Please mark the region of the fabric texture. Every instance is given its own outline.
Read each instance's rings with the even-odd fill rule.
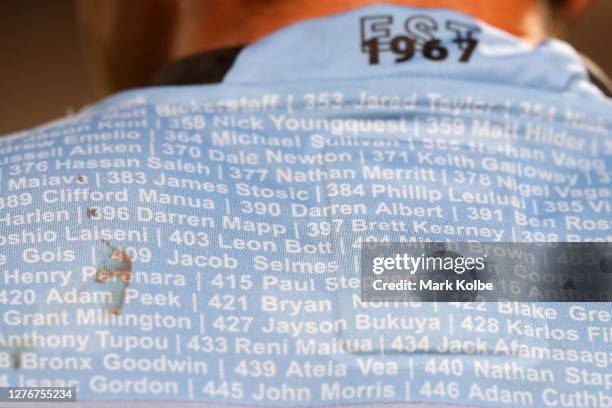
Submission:
[[[612,406],[612,316],[609,302],[363,302],[360,293],[360,249],[366,242],[612,242],[612,130],[610,101],[591,81],[579,54],[567,44],[553,39],[535,48],[504,32],[457,12],[381,5],[293,25],[242,49],[219,84],[151,87],[118,93],[62,120],[0,139],[0,386],[77,386],[79,402],[95,405],[111,403],[277,406],[438,406]],[[529,280],[540,276],[517,270]],[[219,57],[226,64],[232,52]]]

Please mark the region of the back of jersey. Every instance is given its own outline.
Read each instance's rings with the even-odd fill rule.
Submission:
[[[609,102],[590,82],[578,56],[569,46],[554,39],[534,48],[488,25],[452,11],[375,6],[291,26],[243,50],[221,85],[147,88],[120,93],[61,121],[0,139],[0,386],[76,387],[78,401],[195,401],[244,404],[317,406],[382,402],[424,402],[486,406],[612,406],[612,314],[609,302],[557,302],[568,299],[513,297],[511,282],[501,298],[439,299],[427,296],[409,301],[365,296],[363,244],[381,243],[372,256],[386,252],[384,244],[397,243],[418,252],[430,242],[491,244],[491,251],[520,243],[557,242],[604,243],[612,242],[612,137]],[[522,288],[548,284],[573,290],[582,283],[566,276],[519,269]],[[597,287],[611,285],[606,245],[599,247]]]

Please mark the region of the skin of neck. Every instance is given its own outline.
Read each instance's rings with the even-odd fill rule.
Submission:
[[[334,14],[381,2],[374,0],[231,0],[216,1],[182,0],[176,14],[177,23],[170,50],[170,58],[179,58],[210,50],[249,44],[272,32],[302,20]],[[541,1],[537,0],[391,0],[386,3],[417,7],[446,8],[467,14],[513,34],[532,44],[537,44],[548,37],[546,9]]]

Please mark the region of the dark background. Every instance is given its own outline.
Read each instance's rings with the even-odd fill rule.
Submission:
[[[81,54],[74,6],[71,0],[0,0],[0,134],[28,128],[63,115],[99,98],[94,92],[88,78],[87,70]],[[612,0],[598,0],[582,20],[571,28],[568,39],[578,50],[592,58],[612,77]]]

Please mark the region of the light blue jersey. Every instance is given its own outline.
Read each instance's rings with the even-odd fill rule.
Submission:
[[[117,94],[61,121],[0,139],[0,386],[77,386],[78,400],[198,401],[239,404],[310,406],[383,402],[424,402],[503,407],[612,407],[612,308],[609,303],[397,303],[361,302],[359,256],[362,242],[478,241],[483,242],[612,242],[612,104],[591,83],[577,53],[565,43],[550,39],[535,48],[504,32],[455,11],[376,6],[292,25],[244,49],[222,83],[216,85],[138,89]]]

